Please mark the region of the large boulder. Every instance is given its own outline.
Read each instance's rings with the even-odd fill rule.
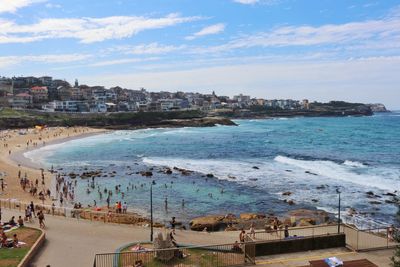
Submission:
[[[308,219],[306,220],[312,219],[316,222],[324,223],[329,221],[330,220],[330,216],[329,215],[326,211],[320,210],[296,209],[298,210],[293,210],[288,212],[288,215],[296,218],[296,220],[300,221],[302,219]]]
[[[209,215],[209,216],[194,218],[194,219],[190,221],[190,226],[191,230],[198,231],[203,231],[206,227],[207,231],[217,231],[226,228],[227,224],[224,220],[226,216],[222,215]]]
[[[262,214],[250,213],[244,213],[240,214],[240,219],[245,220],[249,220],[262,219],[266,218],[266,216]]]
[[[298,225],[301,226],[309,226],[316,225],[316,220],[313,218],[304,218],[300,219],[300,220]]]

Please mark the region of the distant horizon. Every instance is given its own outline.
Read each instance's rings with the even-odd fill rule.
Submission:
[[[139,1],[123,0],[84,2],[76,0],[1,0],[0,5],[0,74],[6,76],[30,74],[36,76],[43,73],[73,81],[77,72],[81,83],[100,84],[109,87],[117,85],[132,89],[144,87],[151,91],[196,91],[206,93],[213,90],[222,95],[233,95],[244,91],[253,96],[271,99],[280,98],[307,99],[325,102],[336,99],[350,102],[371,103],[383,103],[390,109],[400,110],[400,74],[400,3],[396,0],[358,2],[354,0],[321,1],[279,0],[216,0],[190,1],[171,0],[167,2],[158,0]]]

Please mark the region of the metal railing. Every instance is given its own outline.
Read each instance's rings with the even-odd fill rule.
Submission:
[[[180,247],[168,249],[163,249],[136,251],[131,251],[115,253],[96,254],[95,257],[93,267],[123,267],[134,266],[139,262],[141,262],[143,266],[149,267],[150,266],[164,267],[171,266],[183,266],[187,267],[191,266],[196,267],[222,267],[235,266],[252,265],[255,261],[255,257],[250,258],[245,254],[247,243],[239,244],[239,248],[233,244],[228,244],[208,246],[184,247]],[[165,258],[169,258],[169,260],[165,260]]]
[[[393,248],[400,244],[394,240],[396,239],[397,231],[390,236],[388,229],[388,227],[383,227],[367,229],[358,229],[350,225],[344,224],[340,224],[339,233],[344,233],[346,237],[346,246],[356,251],[371,250]],[[305,227],[294,227],[288,229],[290,238],[302,238],[338,234],[338,224],[332,225],[321,225]],[[257,231],[254,236],[247,234],[250,239],[258,243],[261,242],[277,242],[285,239],[284,233],[284,229],[279,229],[277,230]]]
[[[69,207],[65,207],[46,205],[47,204],[34,203],[35,211],[42,210],[45,215],[59,216],[68,218],[83,219],[107,223],[130,224],[141,222],[146,222],[147,220],[136,214],[126,213],[117,213],[109,211],[97,211],[89,209],[81,208],[83,209],[77,209]],[[31,204],[13,199],[0,199],[0,208],[13,209],[24,212],[26,208]]]
[[[321,225],[302,227],[292,227],[288,229],[289,236],[298,238],[305,237],[324,236],[322,235],[338,234],[338,229],[337,224],[335,225]],[[250,238],[254,241],[276,241],[285,239],[284,229],[278,229],[275,230],[256,231],[254,237],[249,233]],[[343,233],[343,229],[340,229],[339,233]]]
[[[400,244],[396,240],[397,231],[395,231],[391,235],[388,227],[380,228],[374,228],[361,230],[349,225],[341,225],[341,229],[342,229],[346,236],[346,245],[350,248],[356,251],[360,251],[375,250],[383,249],[394,248]]]

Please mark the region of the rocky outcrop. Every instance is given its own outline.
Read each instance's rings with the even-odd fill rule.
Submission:
[[[384,104],[378,103],[374,103],[376,104],[367,104],[367,106],[369,106],[373,112],[391,112],[387,110]]]
[[[224,216],[222,215],[210,215],[208,216],[195,218],[189,223],[191,230],[197,231],[201,231],[205,230],[210,231],[217,231],[225,229],[228,223]]]
[[[293,210],[288,212],[289,217],[294,217],[298,223],[299,224],[303,224],[303,226],[308,225],[314,225],[318,223],[325,223],[329,221],[330,217],[328,213],[324,211],[320,210],[315,210],[300,209],[296,210]]]
[[[240,214],[240,219],[244,220],[248,220],[263,219],[267,217],[263,214],[249,213],[244,213]]]
[[[0,129],[23,128],[31,128],[37,125],[46,125],[50,127],[67,126],[84,126],[111,129],[133,129],[157,127],[203,127],[221,125],[237,125],[228,118],[220,117],[207,117],[206,113],[199,111],[182,111],[160,112],[129,112],[107,113],[71,113],[51,112],[51,113],[34,110],[15,111],[11,110],[10,112],[6,112],[0,116]]]

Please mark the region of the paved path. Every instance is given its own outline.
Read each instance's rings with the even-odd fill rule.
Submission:
[[[127,225],[107,224],[73,219],[47,215],[45,220],[46,226],[46,242],[43,248],[33,261],[32,266],[43,267],[50,265],[51,267],[92,266],[95,254],[113,252],[119,247],[125,244],[136,241],[144,241],[149,240],[150,232],[149,228],[136,227]],[[233,243],[238,237],[238,233],[234,232],[226,232],[208,233],[176,230],[176,239],[178,243],[199,245],[204,244],[210,244]],[[3,220],[7,220],[13,216],[18,216],[23,214],[14,210],[7,210],[3,209]],[[37,219],[33,224],[26,224],[29,226],[38,227]]]

